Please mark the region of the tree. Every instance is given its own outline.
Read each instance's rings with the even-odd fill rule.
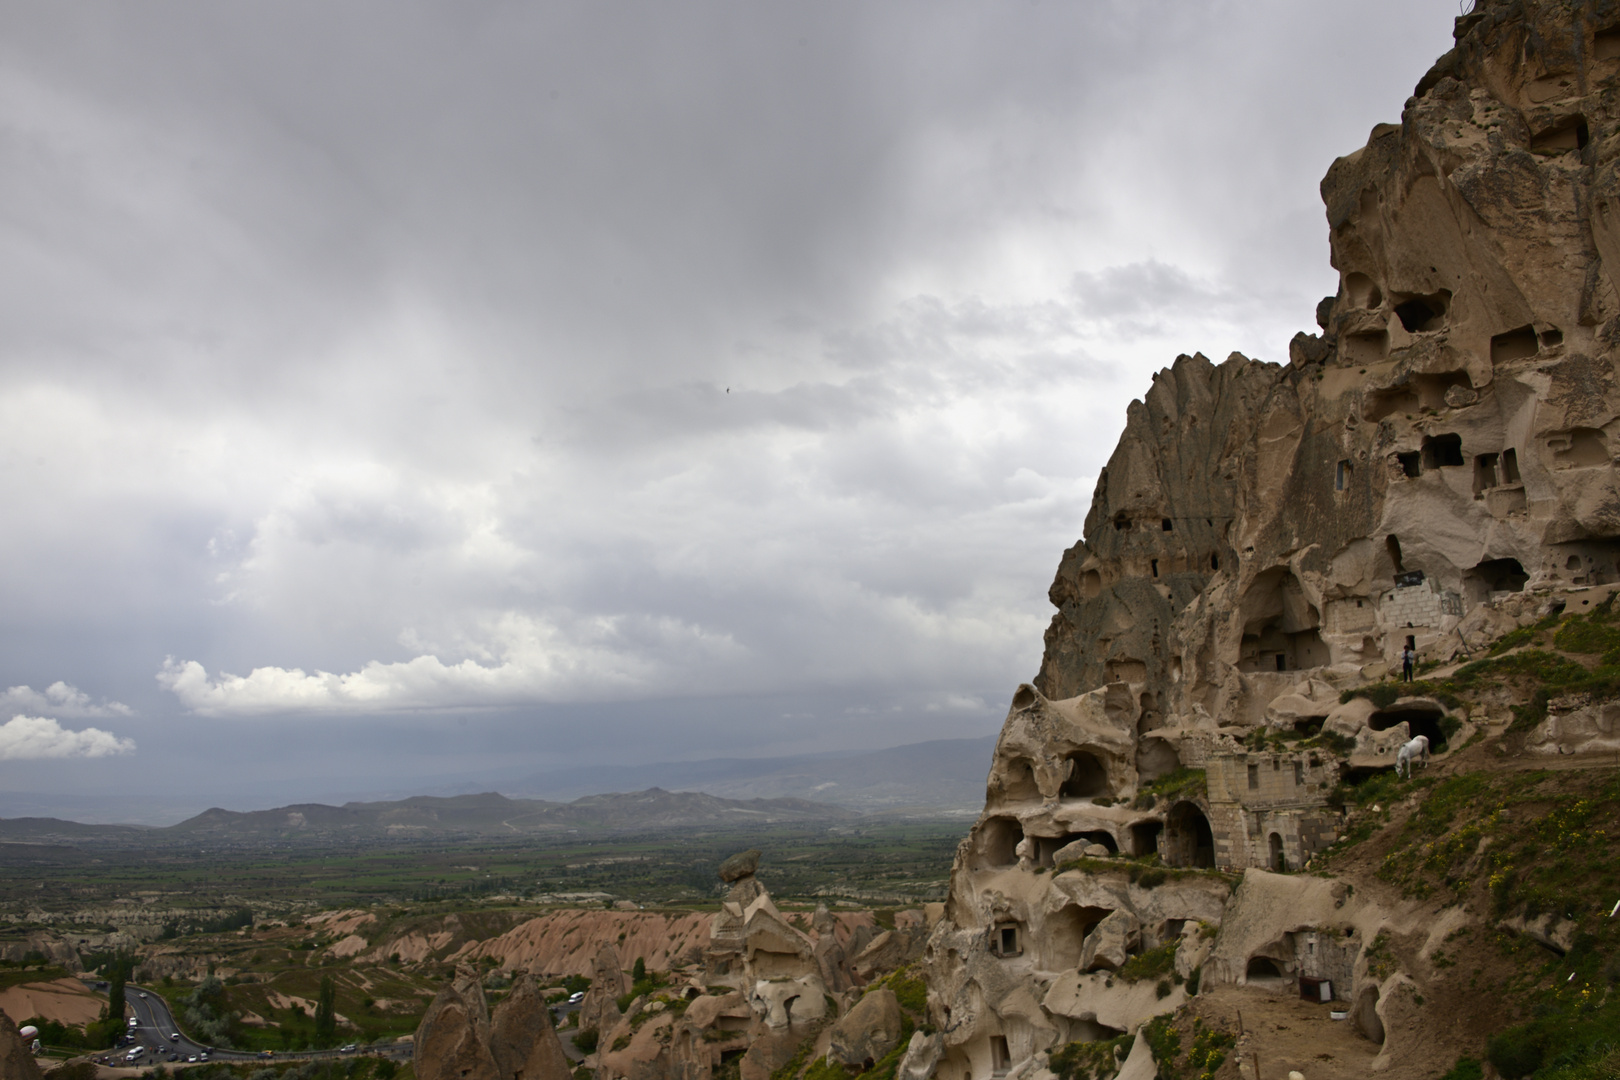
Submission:
[[[315,1013],[315,1034],[318,1042],[332,1042],[336,1034],[335,983],[331,976],[324,976],[321,981]]]
[[[647,976],[647,971],[644,958],[638,957],[633,965],[632,978],[632,982],[644,982]]]
[[[107,1015],[109,1019],[117,1018],[121,1023],[126,1007],[125,991],[127,975],[127,965],[122,960],[114,962],[109,977],[109,993],[107,1009]]]

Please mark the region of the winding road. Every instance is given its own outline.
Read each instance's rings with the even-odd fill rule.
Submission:
[[[188,1037],[179,1027],[166,1000],[156,991],[130,984],[126,988],[126,1001],[137,1022],[127,1030],[134,1041],[102,1056],[121,1064],[136,1044],[146,1049],[133,1065],[144,1069],[160,1063],[166,1064],[170,1054],[177,1055],[181,1064],[193,1057],[214,1061],[256,1061],[261,1055],[257,1052],[213,1048]],[[374,1054],[397,1059],[408,1059],[413,1051],[409,1042],[378,1047],[364,1047],[348,1053]],[[340,1050],[275,1052],[275,1060],[303,1060],[347,1056]]]

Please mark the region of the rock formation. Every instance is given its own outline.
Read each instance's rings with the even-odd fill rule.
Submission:
[[[464,966],[433,1001],[419,1026],[414,1043],[414,1069],[417,1080],[568,1080],[572,1073],[542,995],[531,977],[519,973],[511,990],[491,1014],[477,972]]]
[[[7,1080],[40,1080],[42,1073],[28,1046],[20,1036],[15,1022],[0,1010],[0,1078]]]
[[[1372,935],[1407,917],[1326,880],[1287,877],[1338,838],[1344,816],[1327,798],[1342,778],[1392,766],[1398,746],[1421,733],[1439,750],[1475,729],[1432,698],[1340,701],[1346,691],[1398,672],[1403,648],[1434,664],[1468,658],[1502,635],[1620,578],[1620,388],[1613,363],[1620,330],[1620,7],[1556,1],[1483,0],[1455,25],[1455,45],[1419,83],[1398,124],[1378,125],[1363,148],[1333,163],[1322,185],[1340,290],[1317,308],[1320,335],[1296,335],[1286,365],[1183,355],[1129,408],[1120,441],[1099,480],[1081,540],[1064,553],[1049,595],[1055,607],[1038,676],[1016,690],[992,761],[984,812],[957,852],[946,915],[927,946],[932,1034],[914,1039],[900,1075],[965,1080],[1043,1074],[1050,1048],[1122,1034],[1186,1002],[1189,985],[1322,985],[1383,1042],[1382,1010],[1411,1007],[1366,962]],[[1529,741],[1532,753],[1615,753],[1620,746],[1620,708],[1574,698],[1556,703]],[[1132,959],[1175,946],[1174,973],[1133,974]],[[1280,735],[1338,740],[1301,750],[1278,749]]]
[[[850,924],[819,906],[806,929],[779,910],[756,875],[761,853],[752,849],[723,862],[718,875],[729,888],[720,910],[712,919],[700,977],[683,982],[670,973],[667,983],[629,1001],[623,1013],[603,1014],[596,1052],[587,1062],[598,1080],[705,1080],[732,1067],[742,1080],[766,1080],[794,1059],[809,1060],[811,1048],[820,1056],[832,1044],[857,1067],[897,1047],[902,1034],[899,1006],[892,991],[883,986],[862,997],[857,988],[919,956],[927,933],[922,912],[900,912],[894,929],[873,935],[870,917]],[[622,987],[618,954],[604,945],[598,962],[602,970],[587,996],[587,1004],[603,985]]]

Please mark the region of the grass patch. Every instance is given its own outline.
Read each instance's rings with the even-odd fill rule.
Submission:
[[[1114,1075],[1128,1052],[1134,1036],[1124,1035],[1112,1039],[1093,1042],[1072,1042],[1051,1052],[1049,1067],[1060,1080],[1106,1080]]]
[[[1178,983],[1181,977],[1175,975],[1175,958],[1178,942],[1172,942],[1167,944],[1131,957],[1115,972],[1118,978],[1131,983],[1160,979],[1172,975]]]
[[[1207,782],[1205,770],[1181,767],[1150,782],[1139,789],[1138,802],[1145,797],[1162,798],[1171,802],[1188,797],[1207,797]]]

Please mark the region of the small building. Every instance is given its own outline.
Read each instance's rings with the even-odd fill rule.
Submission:
[[[1289,752],[1215,752],[1205,762],[1210,826],[1213,835],[1215,865],[1232,871],[1255,866],[1282,871],[1298,869],[1338,837],[1343,814],[1326,803],[1338,780],[1339,765],[1333,757],[1307,751]]]

